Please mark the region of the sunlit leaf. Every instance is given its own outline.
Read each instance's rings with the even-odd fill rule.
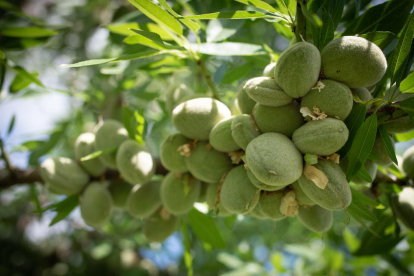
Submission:
[[[260,0],[235,0],[238,2],[248,5],[252,5],[258,8],[266,10],[272,12],[277,12],[277,10],[269,4]]]
[[[188,214],[189,221],[192,228],[194,232],[200,239],[209,244],[215,248],[225,248],[225,243],[212,218],[204,214],[193,208]]]
[[[114,152],[118,149],[118,146],[114,146],[116,147],[107,148],[102,150],[99,150],[85,156],[81,157],[80,161],[85,161],[89,160],[94,159],[103,154]]]
[[[262,55],[266,55],[267,53],[261,45],[249,44],[245,43],[229,42],[225,42],[221,43],[202,43],[198,46],[197,44],[192,45],[193,49],[203,54],[221,56],[245,56]]]
[[[67,217],[79,204],[79,200],[78,195],[74,195],[74,196],[67,197],[66,199],[57,203],[53,204],[54,205],[47,209],[49,209],[58,213],[56,215],[53,219],[49,225],[50,226],[51,226],[59,222]]]
[[[0,34],[4,36],[10,37],[27,38],[36,38],[53,36],[58,34],[58,32],[53,30],[45,29],[38,27],[3,27],[1,28],[0,29]]]
[[[198,15],[190,16],[185,16],[182,18],[193,19],[238,19],[257,18],[261,18],[263,17],[272,18],[272,16],[266,15],[260,12],[252,11],[229,11],[227,12],[219,12],[207,14]]]
[[[403,92],[410,93],[414,93],[414,73],[408,75],[408,77],[403,80],[400,85],[400,91]]]
[[[372,42],[382,49],[383,50],[392,42],[396,35],[390,32],[379,32],[381,31],[375,32],[376,31],[373,32],[369,32],[365,34],[360,35],[360,37],[362,37]]]

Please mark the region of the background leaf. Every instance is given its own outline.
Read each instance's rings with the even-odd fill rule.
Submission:
[[[79,204],[79,200],[78,195],[74,195],[66,198],[64,200],[54,204],[49,209],[58,213],[56,215],[53,219],[49,225],[50,226],[51,226],[59,222],[67,217]]]
[[[267,53],[261,45],[257,45],[245,43],[227,42],[221,43],[200,43],[199,47],[195,44],[191,46],[199,52],[203,54],[221,56],[243,56],[262,55],[266,55]]]
[[[225,248],[225,243],[212,218],[204,214],[193,208],[188,214],[189,221],[192,228],[194,232],[200,239],[209,244],[215,248]]]
[[[378,129],[383,142],[386,150],[388,154],[394,163],[398,165],[398,161],[397,160],[395,151],[389,135],[384,126],[383,125],[379,125]]]
[[[207,36],[207,42],[217,42],[222,41],[228,38],[233,35],[243,26],[245,22],[241,20],[226,20],[212,19],[214,20],[210,20],[207,26],[206,32]]]
[[[394,40],[395,36],[396,35],[390,32],[386,32],[374,31],[375,32],[370,32],[360,35],[360,37],[362,37],[372,42],[382,49],[383,50]]]
[[[58,34],[58,32],[53,30],[45,29],[38,27],[3,27],[1,28],[0,29],[0,34],[4,36],[10,37],[29,38],[37,38],[53,36]]]
[[[266,15],[260,12],[252,11],[230,11],[226,12],[219,12],[207,14],[198,15],[190,16],[185,16],[182,18],[193,19],[238,19],[257,18],[266,17],[271,18],[271,16]]]

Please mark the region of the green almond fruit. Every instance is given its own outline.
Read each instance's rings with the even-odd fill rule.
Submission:
[[[349,133],[347,126],[341,120],[330,118],[326,118],[322,120],[315,120],[307,122],[307,123],[299,128],[293,133],[292,140],[296,147],[304,154],[311,154],[323,156],[331,155],[344,146],[348,139]]]
[[[253,116],[256,123],[258,127],[262,133],[274,132],[282,134],[291,138],[294,131],[304,124],[304,119],[301,114],[299,110],[299,106],[295,101],[287,105],[276,107],[267,106],[260,104],[256,105],[253,111]]]
[[[253,210],[247,214],[245,215],[248,216],[253,217],[255,218],[265,220],[263,219],[268,219],[268,218],[261,208],[259,204],[257,204]]]
[[[258,203],[260,195],[260,190],[251,183],[247,176],[246,171],[243,165],[239,165],[231,170],[226,176],[224,181],[221,187],[220,196],[220,201],[225,209],[233,213],[240,214],[246,214],[252,211]]]
[[[299,208],[298,217],[302,224],[310,230],[317,233],[323,233],[328,231],[332,227],[333,221],[333,215],[332,211],[323,208],[317,205],[312,206],[300,206]]]
[[[257,179],[265,184],[273,186],[285,186],[290,184],[297,180],[301,176],[303,169],[303,160],[302,155],[289,138],[279,133],[265,133],[254,139],[248,145],[246,152],[246,162],[250,171],[255,175]]]
[[[145,147],[132,140],[128,140],[123,142],[119,148],[116,156],[116,160],[119,172],[120,172],[122,177],[130,183],[133,184],[143,184],[147,182],[151,179],[155,172],[155,165],[151,155],[146,149]]]
[[[300,204],[304,205],[308,205],[311,206],[316,204],[308,197],[299,184],[298,181],[296,181],[291,184],[293,189],[295,193],[295,198]]]
[[[373,99],[373,97],[369,90],[368,89],[364,87],[359,87],[361,88],[352,88],[351,91],[353,95],[353,96],[357,96],[360,100],[366,102],[364,101],[369,101]],[[367,106],[367,110],[369,110],[371,108],[372,104],[368,104]]]
[[[275,79],[278,84],[287,94],[293,98],[297,98],[305,96],[317,82],[320,73],[321,65],[321,55],[318,49],[313,44],[306,42],[298,42],[287,48],[280,56],[275,67]]]
[[[88,185],[83,194],[80,201],[80,207],[81,215],[86,224],[93,227],[98,228],[102,226],[108,219],[111,213],[112,208],[113,204],[111,195],[106,187],[107,183],[93,182]]]
[[[409,148],[404,152],[402,166],[404,173],[408,178],[413,179],[414,179],[414,146],[412,146]]]
[[[216,150],[208,143],[200,140],[192,150],[189,156],[185,156],[185,161],[186,165],[190,172],[193,176],[200,180],[208,183],[212,183],[219,182],[225,173],[229,171],[233,166],[231,161],[229,157],[226,153],[220,152]]]
[[[84,161],[79,160],[82,158],[97,151],[95,145],[95,134],[91,133],[82,133],[77,139],[75,143],[74,150],[76,159],[85,171],[91,175],[97,177],[101,175],[105,172],[105,166],[100,162],[99,158],[96,158]]]
[[[214,211],[217,216],[227,216],[231,215],[230,211],[227,210],[221,203],[221,201],[219,195],[219,191],[221,190],[222,184],[221,185],[219,182],[215,183],[208,184],[206,196],[206,201],[209,207],[209,209]]]
[[[209,183],[201,182],[200,194],[197,200],[197,202],[202,203],[206,202],[207,194],[207,190],[210,184]]]
[[[350,205],[352,198],[350,187],[343,172],[338,164],[331,160],[319,160],[317,164],[313,166],[323,172],[328,179],[328,182],[324,189],[319,188],[313,181],[309,180],[303,175],[298,180],[300,187],[307,196],[316,204],[328,210],[339,210],[345,208]]]
[[[234,117],[232,121],[231,129],[231,133],[234,140],[238,146],[244,150],[246,150],[248,144],[255,138],[261,134],[258,128],[253,121],[252,116],[245,114],[239,115]]]
[[[232,124],[234,116],[223,119],[216,124],[211,131],[209,137],[209,141],[213,148],[219,151],[224,152],[230,152],[235,151],[241,149],[238,145],[234,140],[232,134]]]
[[[254,107],[256,103],[253,99],[251,99],[244,88],[245,85],[247,81],[244,81],[240,86],[236,93],[237,97],[237,103],[239,108],[243,115],[244,114],[251,114]]]
[[[113,201],[113,205],[118,208],[125,210],[127,209],[127,202],[129,195],[131,192],[133,185],[132,187],[129,183],[119,180],[117,181],[111,181],[109,185],[108,189],[111,195]]]
[[[255,101],[263,105],[276,107],[286,105],[293,101],[293,98],[286,94],[273,78],[267,77],[258,77],[248,80],[244,87],[244,88],[248,95]]]
[[[282,199],[285,193],[281,192],[264,192],[260,195],[260,199],[258,204],[260,207],[263,213],[269,218],[273,220],[280,220],[284,218],[285,218],[280,209],[282,203]]]
[[[174,108],[179,104],[184,101],[185,98],[194,94],[194,92],[184,84],[180,83],[177,83],[170,86],[165,95],[166,96],[165,107],[169,115],[170,114],[171,115]]]
[[[391,204],[396,215],[399,220],[402,221],[405,226],[414,232],[414,189],[411,187],[404,187],[402,191],[398,194],[392,194],[391,199]]]
[[[133,216],[139,218],[146,218],[150,216],[156,212],[160,208],[162,204],[160,195],[161,183],[160,181],[153,181],[143,185],[138,185],[134,186],[127,199],[126,207],[129,213]]]
[[[351,90],[345,85],[339,82],[325,79],[320,81],[324,86],[319,89],[313,89],[308,92],[302,99],[301,103],[301,107],[307,107],[311,111],[313,111],[315,107],[319,109],[321,113],[322,112],[331,117],[339,118],[341,120],[345,120],[350,113],[352,109],[353,105],[353,98]]]
[[[95,138],[95,144],[96,150],[106,150],[111,148],[118,147],[125,141],[129,139],[129,136],[127,131],[122,124],[117,121],[113,120],[106,120],[100,125],[96,131]],[[99,160],[106,166],[113,169],[117,169],[116,156],[117,151],[111,151],[113,152],[104,153],[98,156]]]
[[[60,157],[51,157],[43,161],[40,167],[40,174],[42,178],[48,185],[50,191],[56,194],[60,194],[69,196],[77,194],[81,192],[85,186],[89,181],[89,175],[73,160],[68,158]]]
[[[364,38],[353,36],[344,36],[333,40],[327,44],[321,52],[322,62],[322,71],[324,76],[329,79],[341,82],[351,88],[366,87],[370,86],[376,83],[382,78],[386,71],[387,67],[387,61],[385,56],[382,51],[378,46]]]
[[[188,138],[199,140],[208,140],[210,132],[215,125],[221,120],[231,116],[229,108],[222,103],[214,99],[208,98],[198,98],[186,101],[180,104],[173,110],[172,119],[173,124],[179,132]]]
[[[179,215],[187,213],[193,208],[193,204],[197,201],[200,195],[201,187],[201,182],[193,177],[189,174],[176,174],[171,172],[163,179],[160,192],[162,202],[165,209],[171,213],[177,215]]]
[[[253,173],[248,169],[246,169],[246,172],[249,179],[252,184],[261,190],[266,191],[275,191],[280,190],[285,188],[285,186],[273,186],[267,185],[259,181]]]
[[[144,235],[148,241],[152,242],[156,242],[160,243],[164,241],[171,235],[179,229],[180,219],[176,216],[169,214],[164,218],[160,211],[150,217],[143,220],[143,225],[142,230]]]
[[[270,63],[270,64],[266,66],[263,72],[263,76],[266,77],[274,77],[274,73],[276,66],[276,62],[272,63]]]
[[[378,158],[377,160],[373,160],[375,163],[381,166],[385,167],[391,165],[393,162],[387,151],[385,147],[385,145],[381,136],[378,132],[372,149],[372,152],[376,154]],[[395,143],[392,137],[390,137],[391,142],[395,152]]]
[[[183,173],[189,171],[185,163],[184,156],[180,152],[179,148],[185,144],[191,141],[183,135],[178,133],[170,135],[163,140],[160,147],[160,159],[162,164],[167,170],[178,173]]]

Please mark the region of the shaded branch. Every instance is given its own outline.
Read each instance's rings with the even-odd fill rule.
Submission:
[[[302,8],[306,9],[307,7],[307,1],[305,0],[299,0],[301,1],[297,1],[296,16],[296,23],[295,30],[296,42],[301,42],[303,37],[306,42],[306,19],[304,15],[303,16]]]

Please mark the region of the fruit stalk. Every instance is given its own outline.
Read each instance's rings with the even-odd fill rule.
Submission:
[[[202,75],[203,75],[205,79],[213,94],[213,97],[218,100],[221,101],[222,101],[220,97],[217,89],[214,83],[211,78],[211,77],[206,68],[204,63],[201,59],[197,61],[197,65],[200,67]]]

